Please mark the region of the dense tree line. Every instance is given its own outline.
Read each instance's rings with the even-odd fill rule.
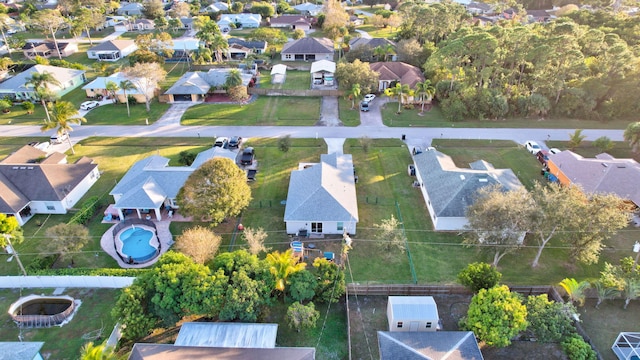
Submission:
[[[112,313],[124,326],[123,337],[129,340],[136,340],[149,334],[156,327],[172,327],[185,316],[199,316],[221,321],[257,322],[269,306],[280,300],[287,302],[305,302],[313,300],[317,303],[337,301],[345,292],[344,274],[335,263],[322,259],[315,259],[313,268],[308,270],[292,256],[290,251],[282,253],[275,252],[262,259],[243,250],[230,253],[222,253],[206,264],[198,264],[186,255],[171,251],[163,255],[156,266],[138,277],[130,287],[124,289],[117,301]]]

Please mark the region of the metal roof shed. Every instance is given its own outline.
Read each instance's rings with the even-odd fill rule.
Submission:
[[[389,331],[396,332],[436,331],[439,327],[440,321],[436,303],[432,296],[388,296],[387,314],[389,327]]]
[[[275,348],[278,324],[238,323],[188,322],[183,324],[174,345],[179,346],[212,347],[235,348]]]

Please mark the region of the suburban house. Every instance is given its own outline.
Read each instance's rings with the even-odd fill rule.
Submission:
[[[356,15],[352,15],[349,17],[349,21],[350,25],[357,26],[363,25],[364,23],[364,19]]]
[[[465,216],[466,208],[474,202],[477,191],[485,186],[500,185],[506,190],[514,190],[523,186],[511,169],[496,169],[488,162],[481,160],[471,163],[469,168],[458,168],[450,157],[432,148],[428,148],[425,152],[415,151],[413,156],[416,180],[414,186],[419,187],[422,193],[433,224],[434,230],[462,230],[468,222]]]
[[[168,102],[183,101],[192,101],[190,102],[204,101],[208,93],[217,93],[222,94],[226,93],[224,86],[230,71],[233,69],[211,69],[206,72],[199,71],[186,73],[173,84],[165,93]],[[252,85],[253,76],[251,73],[241,72],[242,86],[248,86]]]
[[[162,211],[177,208],[175,201],[178,193],[191,173],[208,160],[219,157],[231,158],[235,163],[236,153],[220,147],[214,147],[198,154],[191,166],[169,166],[169,159],[158,155],[150,156],[135,163],[110,192],[116,202],[113,206],[118,212],[120,219],[125,219],[135,212],[139,218],[155,215],[155,219],[162,220]]]
[[[138,31],[151,30],[155,29],[155,24],[152,20],[144,19],[134,19],[130,20],[126,20],[115,25],[114,28],[115,31],[119,32]]]
[[[494,11],[493,6],[482,2],[472,2],[466,5],[467,12],[468,12],[473,15],[488,15],[493,13]]]
[[[273,17],[270,20],[270,27],[275,28],[287,28],[293,30],[300,29],[306,31],[310,30],[312,25],[310,20],[308,20],[306,16],[298,15],[281,15],[283,16]]]
[[[56,152],[49,154],[26,144],[25,146],[0,161],[0,212],[8,215],[15,216],[19,224],[24,225],[34,214],[66,214],[87,192],[100,176],[98,166],[91,158],[83,157],[72,164],[67,163],[66,155]]]
[[[182,39],[173,39],[173,44],[172,48],[174,52],[171,58],[165,60],[169,61],[173,61],[188,58],[190,54],[194,51],[198,50],[201,44],[200,40],[193,38],[186,38]]]
[[[27,42],[22,49],[25,57],[32,59],[38,56],[46,58],[52,58],[50,57],[58,58],[59,56],[66,57],[77,52],[79,48],[75,42],[57,42],[58,49],[53,41],[45,41],[43,42]]]
[[[449,331],[427,332],[388,332],[378,331],[378,345],[380,356],[380,360],[394,360],[398,359],[409,360],[431,360],[436,359],[459,360],[483,360],[483,356],[480,350],[474,333],[470,331]]]
[[[252,14],[242,13],[240,14],[225,14],[221,15],[218,25],[221,31],[227,32],[234,28],[258,28],[260,25],[263,17],[259,14]]]
[[[424,82],[425,78],[420,69],[412,65],[401,62],[377,62],[375,63],[370,63],[370,69],[378,73],[379,75],[379,84],[378,91],[383,91],[393,84],[398,82],[404,85],[408,85],[412,90],[418,82]]]
[[[227,3],[221,2],[216,2],[214,3],[202,8],[199,13],[216,13],[229,10],[229,6]]]
[[[285,44],[281,52],[281,61],[300,61],[333,60],[334,54],[334,44],[331,39],[325,38],[304,37],[298,40],[292,41]]]
[[[335,77],[334,76],[336,69],[336,63],[332,61],[326,60],[320,60],[312,63],[310,71],[311,75],[312,85],[322,85],[333,86]]]
[[[636,207],[640,206],[640,164],[633,159],[617,159],[606,153],[601,153],[592,158],[585,158],[569,150],[566,150],[556,154],[550,154],[547,163],[550,173],[557,177],[559,182],[564,186],[578,185],[585,193],[611,193],[633,203]]]
[[[23,100],[30,100],[39,99],[34,89],[31,85],[27,85],[28,80],[34,72],[41,73],[48,72],[62,85],[47,85],[48,89],[58,97],[61,97],[86,82],[85,71],[46,65],[34,65],[34,66],[1,83],[0,84],[0,97],[8,96],[9,98],[20,101]]]
[[[432,296],[389,296],[387,306],[387,315],[389,330],[391,332],[434,332],[440,328],[440,319],[438,313],[437,306]]]
[[[0,342],[0,353],[8,359],[33,360],[40,360],[45,359],[40,352],[43,346],[44,346],[44,342],[36,342],[26,341],[24,342]]]
[[[170,360],[195,359],[222,359],[233,360],[256,359],[305,360],[315,360],[315,348],[305,347],[276,347],[277,324],[248,323],[210,322],[185,322],[181,327],[174,344],[157,344],[135,343],[128,360],[153,360],[157,359]]]
[[[144,8],[144,6],[140,3],[132,2],[134,3],[122,3],[120,8],[117,9],[116,12],[117,15],[126,16],[142,16]]]
[[[315,17],[321,13],[323,8],[322,5],[310,4],[312,3],[305,2],[305,3],[294,6],[293,7],[295,10],[306,16],[311,16]]]
[[[128,18],[127,16],[112,15],[110,16],[106,16],[105,18],[105,22],[104,26],[107,27],[113,27],[118,24],[129,19]]]
[[[373,52],[373,49],[380,47],[385,49],[392,48],[395,54],[396,44],[393,42],[385,38],[368,38],[358,37],[350,40],[349,45],[350,50],[354,50],[363,47],[367,48]],[[396,61],[397,56],[393,54],[389,54],[392,61]],[[385,60],[383,59],[377,59],[380,60]]]
[[[358,213],[353,162],[351,154],[341,154],[333,153],[321,155],[320,163],[300,163],[299,168],[291,173],[285,209],[284,220],[286,224],[286,230],[288,234],[296,234],[302,230],[312,234],[355,234],[358,220]]]
[[[101,61],[116,61],[127,56],[138,49],[137,46],[133,40],[110,40],[101,43],[91,48],[87,52],[88,59],[95,59]]]
[[[267,47],[267,41],[250,41],[240,38],[228,38],[227,59],[234,60],[242,60],[251,54],[262,54],[266,51]]]
[[[124,76],[124,74],[118,72],[106,77],[98,77],[83,87],[86,92],[87,97],[92,98],[102,96],[106,97],[111,95],[107,89],[107,84],[112,81],[120,87],[121,82],[129,79]],[[133,97],[139,103],[145,103],[146,101],[145,94],[140,91],[135,85],[135,83],[131,84],[136,88],[132,89],[126,90],[126,98],[125,95],[125,90],[119,89],[114,93],[119,103],[125,103],[128,97]],[[148,91],[149,98],[154,98],[154,90],[150,87]]]

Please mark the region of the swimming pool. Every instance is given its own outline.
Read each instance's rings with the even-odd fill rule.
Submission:
[[[117,235],[115,240],[118,251],[123,259],[130,263],[143,263],[154,258],[159,252],[159,243],[154,229],[148,227],[143,225],[133,225],[122,230]]]

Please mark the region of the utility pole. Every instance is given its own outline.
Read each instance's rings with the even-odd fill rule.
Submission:
[[[5,238],[7,242],[13,253],[12,254],[16,259],[19,266],[24,276],[28,276],[27,275],[26,271],[22,263],[19,258],[19,256],[16,250],[13,246],[10,240],[11,236],[12,235],[6,234],[2,234]]]

